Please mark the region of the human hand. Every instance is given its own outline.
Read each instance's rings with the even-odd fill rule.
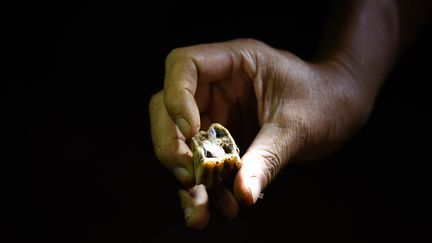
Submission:
[[[179,191],[180,199],[185,212],[186,225],[196,229],[204,228],[209,219],[209,197],[214,206],[227,218],[235,218],[239,209],[239,202],[249,205],[254,204],[263,190],[286,164],[315,158],[331,151],[340,145],[366,121],[373,102],[365,93],[350,66],[334,57],[318,63],[308,63],[288,52],[274,49],[259,41],[241,39],[222,43],[200,45],[172,50],[166,60],[166,72],[164,88],[152,98],[149,105],[152,137],[156,155],[162,164],[173,172],[184,188]],[[233,188],[220,188],[207,192],[203,185],[195,186],[192,155],[187,141],[200,130],[205,130],[213,122],[221,123],[233,133],[236,141],[250,145],[242,158],[242,166],[236,177]]]

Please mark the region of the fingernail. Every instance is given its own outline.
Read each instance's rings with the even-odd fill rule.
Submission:
[[[255,203],[258,199],[260,195],[262,190],[260,181],[259,181],[257,177],[252,177],[248,179],[246,184],[249,189],[253,199],[253,203]]]
[[[183,186],[184,185],[188,183],[189,183],[190,179],[190,173],[185,168],[181,167],[178,167],[174,169],[173,172],[176,177],[180,182]]]
[[[186,219],[190,218],[193,213],[193,208],[189,207],[186,207],[182,209],[184,210],[184,215],[185,219]]]
[[[180,117],[177,117],[175,121],[177,126],[178,126],[180,130],[186,137],[190,135],[191,131],[191,126],[184,118]]]

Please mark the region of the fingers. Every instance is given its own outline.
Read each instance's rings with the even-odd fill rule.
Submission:
[[[288,129],[278,127],[272,124],[264,124],[260,131],[247,151],[242,158],[242,166],[236,177],[234,187],[234,192],[237,200],[249,205],[254,204],[260,196],[262,191],[277,174],[288,160],[290,155],[293,151],[287,146],[290,141],[290,132]]]
[[[234,219],[237,215],[239,211],[239,205],[231,191],[230,191],[225,188],[221,187],[216,187],[213,192],[212,190],[211,196],[211,200],[214,205],[225,218],[230,219]]]
[[[200,125],[200,119],[198,106],[195,99],[195,95],[198,87],[198,81],[204,88],[206,83],[216,81],[224,78],[229,75],[232,67],[232,55],[230,51],[221,44],[207,44],[173,50],[168,56],[166,60],[166,70],[164,88],[164,101],[167,111],[171,118],[177,125],[179,129],[186,138],[190,138],[199,131]],[[202,104],[208,103],[208,95],[203,95],[204,91],[196,95],[197,101]]]
[[[182,207],[184,212],[185,220],[186,225],[191,228],[196,230],[200,230],[204,228],[208,223],[210,218],[209,203],[209,198],[206,189],[204,185],[197,185],[188,190],[179,189],[178,193]],[[220,212],[224,217],[228,219],[232,219],[236,217],[238,213],[239,209],[238,203],[231,192],[224,188],[220,187],[215,189],[211,192],[212,200],[214,205]]]
[[[207,224],[209,220],[210,216],[208,208],[208,195],[204,185],[197,185],[187,191],[180,189],[178,193],[180,199],[181,205],[184,211],[185,217],[185,222],[187,226],[193,229],[199,230],[204,228]]]
[[[192,153],[185,142],[185,138],[168,115],[163,102],[163,92],[158,92],[151,100],[149,107],[151,128],[151,132],[155,153],[160,162],[167,168],[173,171],[174,174],[184,187],[188,188],[195,184],[193,165],[192,158]]]

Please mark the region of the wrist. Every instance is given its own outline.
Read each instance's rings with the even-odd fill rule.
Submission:
[[[322,71],[325,75],[334,101],[337,105],[339,111],[348,125],[348,127],[354,131],[362,127],[366,123],[372,110],[378,92],[376,87],[369,85],[370,77],[367,77],[366,73],[360,63],[356,62],[352,56],[348,53],[341,52],[341,53],[316,64]]]

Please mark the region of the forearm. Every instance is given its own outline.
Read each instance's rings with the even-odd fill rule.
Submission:
[[[331,17],[329,27],[324,36],[324,40],[319,53],[319,59],[333,63],[342,67],[354,78],[355,87],[362,98],[371,107],[380,88],[392,66],[400,53],[415,35],[425,21],[430,8],[429,1],[360,0],[347,2],[339,1],[340,5],[336,7],[335,14]]]

